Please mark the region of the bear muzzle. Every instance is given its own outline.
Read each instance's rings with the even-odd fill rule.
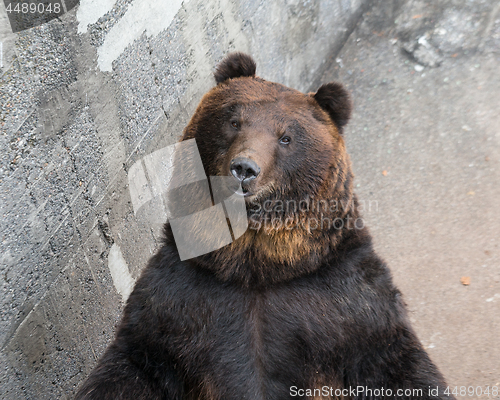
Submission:
[[[238,179],[241,184],[242,190],[245,197],[249,196],[252,194],[249,189],[251,185],[260,173],[261,169],[256,162],[248,158],[242,157],[237,157],[231,161],[230,166],[230,171],[233,176]]]

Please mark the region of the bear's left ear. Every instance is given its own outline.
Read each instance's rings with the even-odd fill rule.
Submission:
[[[338,128],[341,133],[343,128],[346,125],[350,118],[352,110],[352,105],[350,97],[348,93],[340,83],[332,82],[333,83],[328,83],[321,86],[316,93],[311,93],[311,95],[317,102],[329,115]]]
[[[256,67],[256,63],[249,55],[239,52],[228,54],[217,67],[214,76],[217,84],[221,83],[228,79],[233,78],[245,76],[248,77],[255,76]]]

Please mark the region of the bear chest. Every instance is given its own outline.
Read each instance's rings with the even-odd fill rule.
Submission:
[[[211,398],[208,394],[216,392],[223,398],[247,398],[252,399],[277,398],[289,398],[291,387],[316,387],[320,384],[335,385],[335,374],[331,369],[332,362],[342,339],[347,315],[341,301],[320,290],[306,287],[262,292],[240,291],[233,288],[218,290],[211,286],[205,291],[197,289],[195,297],[188,300],[197,307],[177,306],[179,314],[171,319],[172,329],[170,333],[172,346],[169,352],[179,361],[181,368],[192,381],[190,387],[196,386],[200,391],[195,398]]]

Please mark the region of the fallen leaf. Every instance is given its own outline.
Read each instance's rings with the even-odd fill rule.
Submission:
[[[470,279],[471,281],[470,277],[466,276],[462,276],[464,277],[461,277],[460,282],[465,286],[466,286],[470,285]]]

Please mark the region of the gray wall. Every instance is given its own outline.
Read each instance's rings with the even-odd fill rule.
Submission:
[[[14,34],[7,28],[4,4],[0,4],[0,39],[3,51],[0,90],[0,207],[1,213],[0,270],[0,383],[2,399],[40,399],[71,398],[77,386],[93,367],[112,337],[130,286],[159,244],[159,227],[166,217],[150,206],[134,214],[131,199],[141,189],[129,184],[128,170],[148,154],[176,142],[204,92],[214,85],[212,70],[228,51],[247,51],[256,58],[258,75],[304,91],[309,91],[332,61],[360,16],[365,0],[260,1],[246,0],[215,0],[165,1],[166,5],[140,0],[82,1],[79,7],[44,25]]]

